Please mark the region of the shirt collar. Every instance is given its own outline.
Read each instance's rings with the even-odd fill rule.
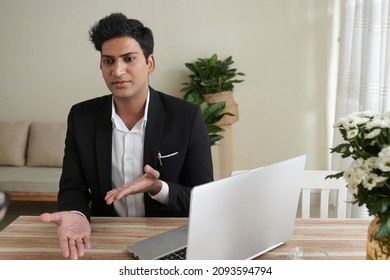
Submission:
[[[148,111],[149,107],[150,95],[150,91],[148,88],[148,92],[145,106],[144,115],[142,119],[142,128],[144,128],[146,127]],[[121,118],[116,114],[115,103],[114,105],[114,100],[112,97],[112,114],[111,119],[112,123],[112,127],[118,127],[117,123],[116,122],[117,118]]]

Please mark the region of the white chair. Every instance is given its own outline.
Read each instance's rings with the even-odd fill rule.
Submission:
[[[337,171],[311,170],[305,170],[304,174],[304,178],[302,187],[301,198],[301,218],[310,218],[310,207],[311,195],[315,190],[319,190],[320,196],[319,214],[320,218],[329,218],[329,203],[330,191],[334,190],[336,194],[336,203],[335,208],[336,218],[346,218],[346,212],[347,190],[346,183],[343,178],[335,179],[325,179],[326,176],[338,173]]]
[[[347,190],[346,183],[343,178],[335,179],[325,179],[327,175],[332,175],[338,173],[338,171],[312,170],[305,170],[302,187],[300,201],[300,209],[298,217],[305,218],[310,218],[312,195],[313,193],[313,196],[319,193],[320,197],[319,210],[319,218],[329,218],[329,207],[333,205],[330,204],[330,197],[331,189],[336,195],[335,214],[336,218],[346,218],[346,212]],[[234,170],[230,176],[234,176],[249,170]]]

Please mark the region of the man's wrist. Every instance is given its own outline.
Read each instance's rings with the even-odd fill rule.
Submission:
[[[150,191],[149,194],[150,196],[154,196],[158,194],[161,191],[162,187],[162,182],[160,180],[156,180],[156,181],[155,185],[154,190]]]
[[[76,210],[71,210],[70,212],[76,213],[86,218],[88,217],[84,216],[86,215],[81,212]]]
[[[167,183],[163,181],[159,180],[159,181],[161,185],[160,191],[153,195],[150,193],[148,194],[152,197],[151,198],[163,204],[167,204],[169,200],[169,187]]]

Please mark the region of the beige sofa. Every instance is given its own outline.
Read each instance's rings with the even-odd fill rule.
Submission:
[[[61,172],[64,149],[64,143],[66,131],[66,123],[42,122],[0,122],[0,191],[10,194],[12,200],[33,201],[56,201],[57,194]]]

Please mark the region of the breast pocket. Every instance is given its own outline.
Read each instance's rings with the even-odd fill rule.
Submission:
[[[176,151],[176,152],[165,153],[163,152],[158,152],[158,162],[160,174],[160,178],[163,180],[173,180],[177,179],[179,173],[182,168],[181,157],[180,153]]]

